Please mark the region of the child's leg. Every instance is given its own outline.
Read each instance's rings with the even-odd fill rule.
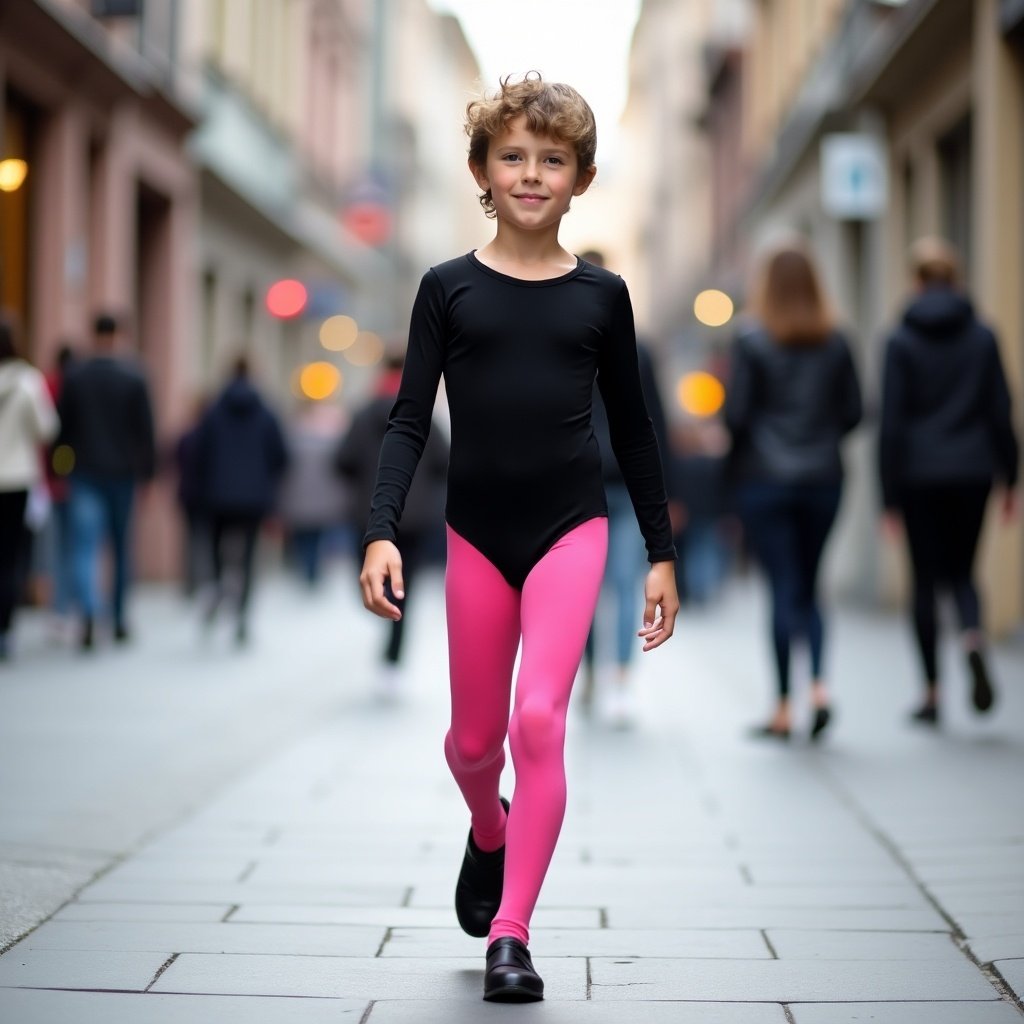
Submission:
[[[482,851],[497,850],[504,842],[506,812],[498,800],[498,785],[504,762],[504,743],[508,725],[512,673],[520,634],[519,611],[520,595],[476,548],[447,528],[448,551],[445,584],[452,708],[451,727],[444,742],[447,762],[469,808],[474,840]]]
[[[557,542],[531,572],[524,585],[521,606],[523,649],[509,736],[516,773],[516,788],[507,830],[503,900],[491,928],[489,942],[506,935],[529,942],[528,925],[562,825],[566,799],[564,755],[565,720],[572,684],[578,668],[598,598],[605,565],[608,531],[606,518],[588,520]],[[642,607],[637,594],[638,617]]]

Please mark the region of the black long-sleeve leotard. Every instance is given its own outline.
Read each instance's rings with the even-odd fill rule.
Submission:
[[[638,371],[633,316],[627,289],[620,277],[580,260],[574,270],[558,278],[532,282],[500,274],[469,253],[434,267],[424,275],[413,309],[403,379],[381,450],[377,479],[364,545],[381,538],[394,541],[406,494],[427,437],[439,382],[443,373],[451,418],[451,440],[446,515],[449,526],[486,556],[513,587],[521,588],[529,572],[558,539],[588,519],[607,514],[599,448],[590,422],[594,374],[608,413],[613,447],[632,499],[651,562],[675,558],[656,438],[644,402]]]

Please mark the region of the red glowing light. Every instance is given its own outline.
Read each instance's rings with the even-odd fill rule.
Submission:
[[[369,246],[380,246],[389,240],[392,230],[392,219],[390,211],[385,205],[370,201],[355,202],[345,210],[343,221],[346,229],[359,240]]]
[[[268,289],[266,297],[266,306],[269,313],[273,316],[284,319],[296,317],[301,313],[307,304],[308,294],[306,287],[299,280],[289,279],[283,279],[276,282]]]

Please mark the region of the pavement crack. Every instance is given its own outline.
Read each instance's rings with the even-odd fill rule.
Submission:
[[[393,935],[393,927],[387,927],[383,938],[375,954],[375,958],[381,957],[386,946],[392,937]]]
[[[790,1024],[796,1024],[795,1017],[794,1017],[789,1005],[784,1003],[785,1004],[781,1004],[786,1021]]]
[[[414,892],[414,886],[408,886],[405,890],[402,898],[400,902],[400,907],[407,908],[411,906],[411,903]]]
[[[598,908],[599,924],[599,929],[606,929],[609,927],[608,914],[607,908],[603,907]]]
[[[153,978],[143,991],[148,992],[176,960],[180,955],[180,953],[173,953],[158,969]]]
[[[777,952],[772,943],[769,937],[766,929],[760,929],[760,933],[771,955],[771,959],[778,960],[779,958]]]
[[[750,885],[754,885],[754,880],[751,872],[749,868],[746,864],[741,863],[736,866],[745,884]]]
[[[586,972],[586,1000],[592,1000],[592,979],[591,960],[590,956],[585,958]]]
[[[239,876],[237,880],[238,883],[243,883],[247,881],[258,866],[258,861],[254,860],[248,863]]]
[[[232,904],[221,919],[221,923],[228,923],[233,916],[240,908],[241,904]]]
[[[371,1000],[368,1005],[362,1016],[360,1017],[359,1024],[366,1024],[370,1017],[375,1007],[375,1001]]]

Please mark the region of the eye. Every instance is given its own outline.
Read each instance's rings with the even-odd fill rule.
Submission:
[[[513,153],[510,153],[503,155],[501,159],[506,162],[518,162],[520,158],[519,154]]]
[[[547,158],[547,162],[557,165],[562,165],[566,162],[560,157],[556,156],[552,156]]]

